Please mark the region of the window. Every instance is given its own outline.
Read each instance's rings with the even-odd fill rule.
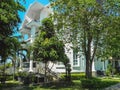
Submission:
[[[33,68],[36,68],[36,62],[33,62]]]
[[[79,64],[78,60],[78,56],[76,52],[74,52],[73,55],[73,64],[74,66],[78,66]]]
[[[23,63],[23,68],[29,68],[29,62],[25,62],[27,63]]]

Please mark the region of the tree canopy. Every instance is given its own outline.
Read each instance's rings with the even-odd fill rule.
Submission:
[[[20,24],[20,18],[18,12],[21,11],[25,11],[25,10],[24,6],[19,2],[24,0],[11,0],[7,1],[5,0],[1,0],[0,3],[0,26],[1,24],[0,31],[0,39],[6,37],[4,36],[9,36],[13,34],[16,30],[19,30],[17,29],[19,22]]]
[[[73,50],[77,50],[77,52],[83,52],[82,55],[84,55],[86,63],[86,77],[89,78],[92,76],[92,63],[95,57],[97,57],[97,52],[100,52],[97,50],[101,50],[104,51],[104,46],[108,47],[111,45],[105,43],[104,41],[106,38],[109,43],[110,39],[108,38],[111,38],[111,41],[114,37],[114,35],[112,36],[109,34],[113,34],[113,29],[115,33],[116,31],[114,28],[114,20],[116,23],[116,27],[119,27],[119,21],[115,20],[117,14],[119,17],[119,9],[120,3],[119,5],[119,0],[104,0],[106,1],[100,0],[63,0],[50,0],[54,12],[53,17],[56,23],[56,31],[63,41],[67,43],[72,43],[72,46]],[[102,44],[102,48],[101,46]],[[117,30],[118,32],[118,29]]]
[[[46,71],[48,67],[47,66],[48,62],[50,62],[50,61],[54,63],[57,62],[61,62],[66,63],[65,61],[63,62],[63,60],[68,60],[66,57],[64,49],[64,45],[63,42],[59,41],[60,40],[56,37],[53,24],[52,20],[49,18],[45,18],[44,20],[43,18],[42,25],[40,28],[40,31],[38,36],[36,38],[33,44],[33,58],[34,60],[43,61],[41,62],[45,63],[45,83],[46,81]]]
[[[36,38],[33,45],[33,56],[35,60],[37,60],[45,62],[51,61],[54,62],[59,61],[63,59],[64,59],[64,54],[65,56],[64,49],[64,44],[60,41],[59,40],[56,36],[55,33],[53,26],[53,22],[48,18],[44,19],[42,22],[42,26],[40,27],[40,31],[38,37],[36,37]]]
[[[18,29],[19,24],[18,26],[19,22],[20,24],[20,18],[18,12],[21,11],[25,11],[25,9],[21,3],[19,2],[21,1],[25,1],[23,0],[11,0],[7,1],[5,0],[1,0],[0,3],[0,56],[2,56],[3,58],[3,54],[7,54],[5,55],[4,56],[9,55],[6,53],[9,53],[6,51],[10,51],[11,47],[8,42],[8,40],[11,41],[13,40],[14,41],[12,37],[12,36]]]
[[[21,11],[25,11],[25,9],[24,7],[20,2],[25,0],[8,0],[10,1],[5,0],[1,0],[0,3],[0,53],[1,61],[4,62],[4,66],[3,75],[4,77],[5,71],[5,62],[9,55],[10,56],[11,54],[11,57],[13,53],[16,54],[14,53],[18,50],[16,49],[20,46],[17,44],[19,44],[18,40],[12,36],[16,31],[18,31],[19,24],[20,22],[20,18],[18,12]]]

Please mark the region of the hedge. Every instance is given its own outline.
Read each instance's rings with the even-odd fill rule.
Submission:
[[[74,80],[79,80],[85,78],[85,73],[71,73],[71,79]],[[65,74],[61,74],[61,78],[64,79],[65,78]]]
[[[90,88],[88,89],[93,88],[95,89],[100,88],[98,89],[103,88],[116,84],[120,82],[119,81],[111,80],[112,79],[107,79],[105,80],[104,78],[104,80],[96,78],[91,78],[93,79],[82,79],[81,82],[81,86],[84,88]]]

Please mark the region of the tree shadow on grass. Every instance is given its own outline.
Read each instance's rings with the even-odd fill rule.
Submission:
[[[46,83],[34,86],[25,87],[24,89],[21,90],[84,90],[82,89],[81,89],[80,82],[76,84],[77,83],[69,82],[49,82],[51,83]]]
[[[20,87],[22,85],[19,83],[14,83],[8,82],[4,84],[1,84],[0,82],[0,90],[12,90],[12,88]]]
[[[63,89],[72,89],[70,90],[79,89],[80,90],[81,86],[80,87],[80,82],[78,83],[70,82],[60,81],[58,82],[54,82],[46,83],[41,86],[41,88],[44,88],[49,89],[47,88],[52,89],[58,89],[56,90]]]

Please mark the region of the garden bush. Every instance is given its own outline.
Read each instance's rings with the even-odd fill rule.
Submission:
[[[23,72],[19,72],[15,74],[15,80],[17,80],[24,83],[24,84],[28,84],[34,81],[34,79],[35,75],[33,73]]]
[[[116,84],[120,82],[120,81],[116,80],[108,79],[100,79],[96,78],[93,78],[89,79],[82,79],[81,81],[81,85],[83,88],[87,88],[92,89],[90,88],[94,89],[98,89],[103,88]]]
[[[101,84],[100,86],[101,82],[101,80],[96,78],[91,78],[93,79],[83,79],[81,80],[81,84],[83,88],[100,88]]]
[[[13,80],[13,75],[7,75],[6,78],[7,81],[12,80]]]
[[[85,78],[85,73],[71,73],[71,79],[74,80],[79,80]],[[65,74],[61,74],[61,79],[65,79]]]
[[[72,74],[71,75],[71,79],[74,80],[79,80],[85,78],[85,73],[75,74],[76,73]]]

